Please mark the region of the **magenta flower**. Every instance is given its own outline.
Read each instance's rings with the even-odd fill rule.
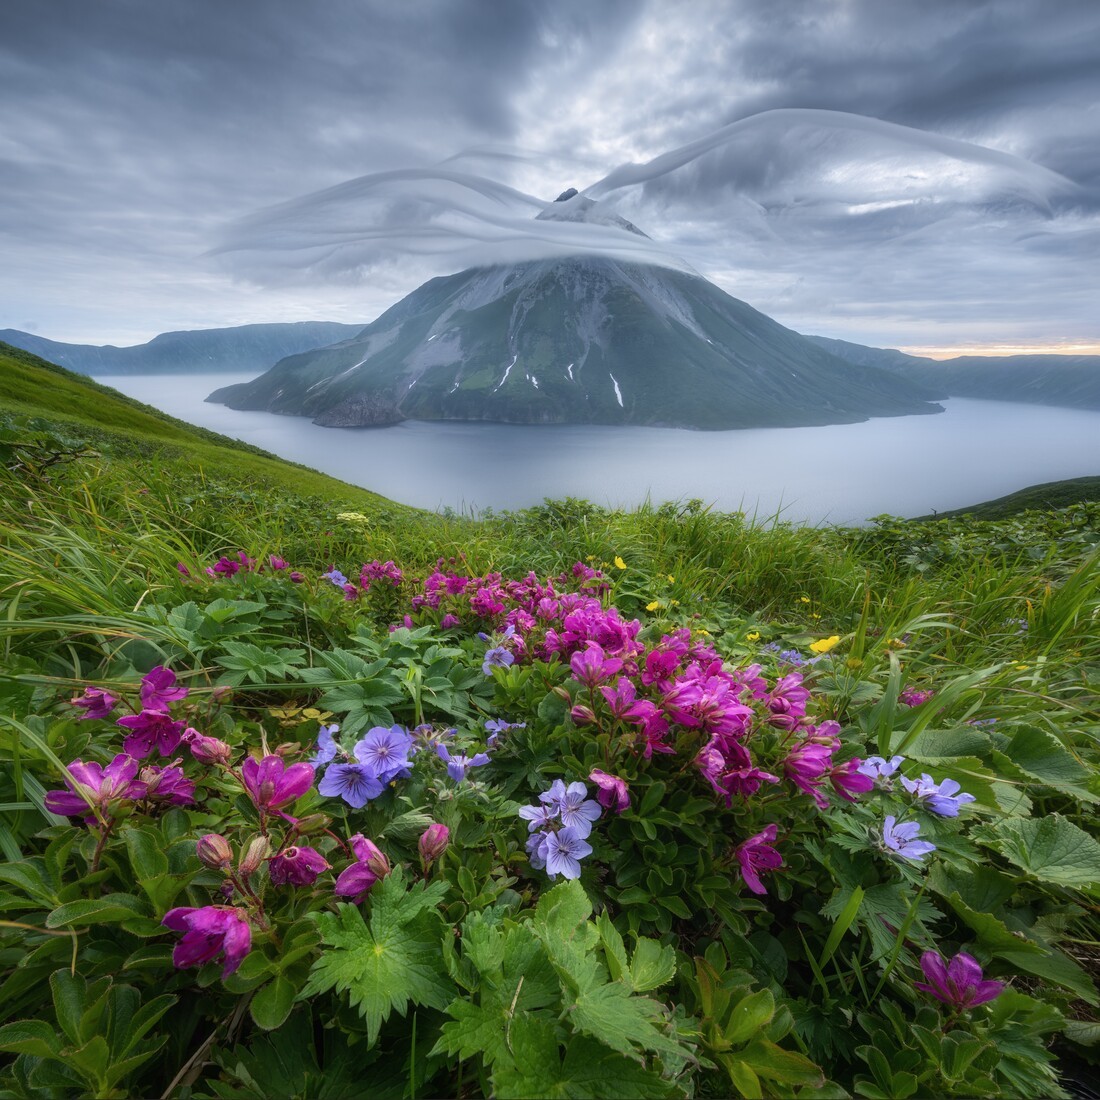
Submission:
[[[201,763],[209,765],[226,765],[232,757],[232,749],[228,744],[216,738],[205,735],[193,728],[186,728],[181,739],[190,749],[193,757]]]
[[[862,762],[859,758],[854,758],[846,762],[835,766],[829,771],[829,778],[834,790],[842,797],[849,801],[856,801],[856,795],[871,791],[875,785],[875,778],[861,770]]]
[[[446,826],[438,823],[432,823],[419,838],[418,848],[422,863],[425,867],[440,857],[449,845],[450,831]]]
[[[269,555],[268,561],[271,569],[275,571],[280,571],[288,569],[289,564],[285,559],[280,556],[274,555]]]
[[[178,907],[168,911],[161,922],[167,928],[186,933],[173,951],[173,964],[180,969],[203,965],[224,952],[225,960],[222,975],[223,980],[236,971],[251,948],[251,928],[245,912],[238,908],[222,906],[208,906],[199,908]]]
[[[898,695],[898,701],[907,706],[914,708],[919,706],[935,696],[935,690],[920,690],[912,688],[906,688]]]
[[[320,853],[311,847],[299,846],[289,846],[268,861],[270,881],[275,885],[309,886],[313,884],[321,873],[329,869],[330,865]]]
[[[139,777],[146,789],[142,800],[152,803],[157,803],[167,806],[182,806],[194,804],[195,785],[193,780],[186,777],[180,767],[171,766],[147,765],[141,769]]]
[[[233,576],[240,571],[241,565],[240,561],[235,561],[225,556],[221,556],[213,567],[207,568],[207,573],[213,576],[216,575]]]
[[[593,688],[610,680],[613,675],[623,668],[623,659],[606,656],[601,646],[594,642],[589,642],[584,650],[574,653],[569,661],[573,679],[588,687]]]
[[[84,709],[85,713],[80,716],[80,720],[101,719],[108,717],[118,702],[118,697],[106,691],[93,687],[86,687],[83,694],[70,700],[71,705]]]
[[[143,710],[140,714],[123,717],[117,720],[116,725],[129,731],[123,742],[123,747],[126,753],[139,759],[143,759],[151,754],[155,748],[162,756],[170,756],[175,752],[180,744],[185,723],[181,721],[173,721],[166,713],[152,710]]]
[[[742,878],[751,891],[761,895],[767,892],[760,879],[759,872],[777,870],[783,863],[781,855],[771,844],[777,838],[777,826],[771,823],[764,830],[745,841],[735,849],[735,855],[739,862]]]
[[[251,756],[246,758],[241,769],[242,780],[247,793],[260,811],[277,811],[301,797],[313,785],[314,771],[309,763],[297,763],[288,767],[278,755],[267,755],[260,762]]]
[[[832,767],[832,755],[836,747],[832,742],[824,744],[811,736],[793,747],[784,762],[784,774],[799,789],[812,796],[819,807],[823,808],[828,806],[828,800],[819,788]]]
[[[338,875],[334,890],[336,896],[350,898],[353,904],[359,904],[378,880],[390,872],[391,867],[388,859],[373,842],[361,834],[357,834],[348,841],[358,860]]]
[[[138,801],[146,795],[145,784],[137,780],[139,762],[127,754],[119,754],[105,767],[96,762],[76,761],[69,765],[69,775],[66,779],[68,790],[47,791],[44,801],[46,809],[53,813],[67,817],[82,817],[86,824],[96,824],[97,818],[88,801],[104,814],[109,814],[113,804],[123,801]]]
[[[613,807],[618,815],[630,807],[630,797],[627,783],[619,777],[606,773],[599,769],[593,769],[588,778],[598,787],[597,800],[601,806],[609,809]]]
[[[171,703],[185,698],[190,691],[185,687],[175,687],[177,678],[175,673],[164,666],[157,666],[142,678],[140,693],[143,709],[167,713]]]
[[[176,567],[181,576],[187,578],[191,577],[190,569],[182,562],[178,562]]]
[[[915,988],[929,993],[958,1012],[994,1000],[1005,988],[1004,983],[993,980],[983,980],[983,971],[975,959],[966,953],[959,953],[947,963],[938,952],[929,951],[922,954],[920,965],[927,983],[914,983]]]

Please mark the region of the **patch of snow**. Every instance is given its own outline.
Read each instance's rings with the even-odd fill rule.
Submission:
[[[434,334],[428,338],[427,342],[431,342],[433,340],[437,339],[439,334]]]
[[[501,388],[507,380],[511,370],[518,358],[518,354],[515,354],[511,362],[508,366],[501,380],[494,388],[492,392],[495,392]]]
[[[622,395],[619,384],[613,374],[608,374],[613,384],[617,401],[620,407],[624,407]]]
[[[573,375],[573,371],[574,363],[570,363],[567,368],[567,373],[570,381],[574,381]]]
[[[539,389],[538,380],[536,376],[530,375],[532,376],[528,376],[529,380],[534,387],[534,388]]]
[[[459,387],[460,383],[460,379],[456,377],[454,382],[448,393],[454,393]]]

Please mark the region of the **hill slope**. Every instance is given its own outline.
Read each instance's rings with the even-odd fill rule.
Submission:
[[[124,347],[71,344],[54,341],[14,329],[0,330],[0,340],[80,373],[92,374],[185,373],[215,370],[219,372],[264,371],[283,357],[349,338],[361,330],[362,326],[327,322],[300,322],[294,323],[257,324],[217,329],[166,332],[144,344]]]
[[[391,308],[350,341],[284,359],[257,380],[218,390],[208,399],[238,408],[307,416],[325,426],[354,427],[390,424],[406,419],[552,423],[632,424],[713,429],[846,423],[881,416],[942,412],[919,386],[874,367],[856,366],[827,352],[695,274],[603,258],[579,257],[469,270],[427,282]]]

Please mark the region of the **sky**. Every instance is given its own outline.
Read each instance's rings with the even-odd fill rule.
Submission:
[[[133,344],[164,331],[273,321],[332,320],[365,324],[428,278],[471,266],[585,252],[689,268],[796,330],[935,355],[1039,350],[1100,354],[1100,4],[1093,0],[481,0],[186,0],[4,0],[0,22],[0,325],[70,342]],[[598,204],[581,223],[537,219],[538,212],[570,186]],[[615,214],[641,228],[648,239],[619,228]]]

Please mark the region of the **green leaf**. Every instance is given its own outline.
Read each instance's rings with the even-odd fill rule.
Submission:
[[[1060,950],[1037,956],[1029,951],[1017,950],[998,950],[997,955],[1017,968],[1072,991],[1078,998],[1096,1007],[1100,1002],[1096,987],[1086,971]],[[1025,946],[1017,940],[1018,947]]]
[[[632,995],[628,987],[619,982],[591,988],[579,995],[571,1010],[570,1018],[575,1030],[589,1035],[622,1054],[640,1059],[641,1050],[683,1058],[684,1051],[676,1040],[665,1034],[661,1027],[667,1020],[663,1007],[652,999]]]
[[[629,983],[636,992],[645,992],[659,987],[672,980],[676,972],[676,954],[673,947],[661,944],[654,940],[642,937],[637,943],[630,962]]]
[[[169,869],[167,858],[163,852],[159,830],[132,828],[124,828],[121,833],[126,844],[132,868],[139,883],[145,879],[152,879],[167,873]]]
[[[47,1058],[57,1057],[61,1046],[60,1039],[50,1026],[43,1021],[34,1019],[12,1022],[0,1028],[0,1050],[20,1054],[28,1054],[34,1057]]]
[[[47,928],[55,929],[74,924],[93,924],[123,921],[135,917],[146,916],[148,911],[146,905],[134,895],[121,893],[111,893],[97,899],[81,899],[59,906],[48,915],[45,922]]]
[[[81,1021],[85,1008],[86,983],[83,978],[72,975],[69,970],[59,970],[50,975],[50,984],[55,1015],[62,1031],[72,1045],[79,1045],[84,1039],[81,1028]]]
[[[321,913],[317,917],[323,943],[329,947],[316,961],[302,995],[306,997],[334,989],[347,995],[366,1021],[369,1041],[373,1046],[383,1022],[395,1011],[404,1016],[410,1002],[443,1010],[452,1001],[455,989],[445,972],[441,948],[444,925],[436,907],[448,889],[444,883],[417,883],[407,892],[400,868],[384,878],[371,895],[369,927],[358,907],[341,903],[337,914]]]
[[[1068,887],[1100,887],[1100,844],[1087,833],[1059,815],[1051,815],[1037,819],[1008,818],[972,830],[972,837],[999,852],[1018,867],[1045,882]]]
[[[738,1053],[737,1057],[761,1077],[787,1084],[817,1087],[825,1083],[825,1075],[820,1068],[801,1054],[785,1050],[765,1039],[758,1039]]]
[[[775,1012],[775,1001],[770,991],[765,989],[745,996],[733,1007],[722,1032],[723,1036],[727,1042],[734,1046],[742,1044],[755,1037],[773,1019]]]
[[[277,973],[273,980],[259,990],[250,1003],[250,1012],[255,1023],[264,1030],[271,1031],[281,1026],[290,1014],[298,991],[294,983],[282,973]]]
[[[611,978],[615,981],[630,980],[628,976],[628,961],[624,942],[622,936],[615,927],[607,913],[603,912],[599,916],[597,924],[603,944]]]
[[[995,754],[994,759],[1008,769],[1011,776],[1013,769],[1048,786],[1088,802],[1099,802],[1100,798],[1089,789],[1090,770],[1065,749],[1060,740],[1051,733],[1032,727],[1024,727],[1015,732],[1003,753]]]

